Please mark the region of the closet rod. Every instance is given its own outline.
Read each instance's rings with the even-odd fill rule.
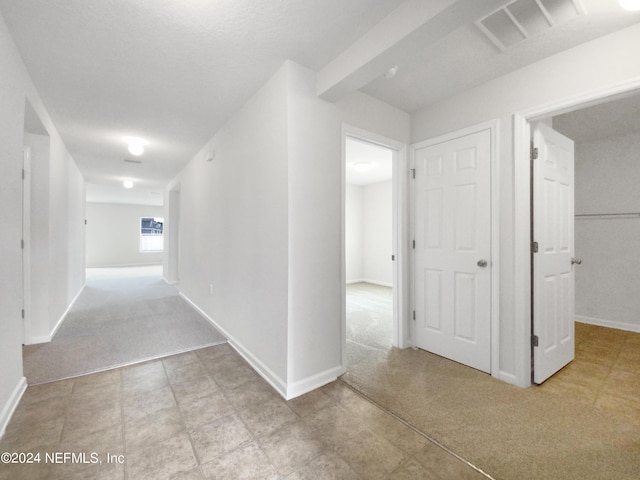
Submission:
[[[610,217],[614,218],[619,217],[640,217],[640,212],[633,212],[629,213],[609,213],[587,214],[576,214],[574,218],[583,218],[604,217]]]

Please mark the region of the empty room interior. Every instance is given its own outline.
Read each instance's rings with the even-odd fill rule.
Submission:
[[[138,1],[0,0],[0,226],[0,313],[0,479],[319,479],[637,479],[640,467],[640,263],[634,249],[640,240],[640,2],[635,0],[359,0]]]

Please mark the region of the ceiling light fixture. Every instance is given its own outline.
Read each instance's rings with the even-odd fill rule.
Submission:
[[[399,67],[397,66],[399,65],[396,65],[387,70],[387,71],[384,76],[386,79],[390,79],[394,77],[397,73]]]
[[[128,150],[132,155],[137,156],[141,156],[144,151],[144,146],[148,143],[140,138],[134,137],[123,137],[123,140],[128,143]]]
[[[352,164],[353,168],[357,171],[360,172],[364,172],[368,171],[372,168],[372,164],[369,162],[357,162]]]
[[[636,11],[640,10],[640,0],[619,0],[620,5],[626,10],[631,11]]]
[[[123,182],[123,186],[128,189],[131,189],[134,185],[133,181],[129,180],[124,180]]]

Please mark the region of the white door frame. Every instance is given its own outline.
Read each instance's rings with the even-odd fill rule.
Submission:
[[[640,77],[634,79],[561,99],[514,113],[514,251],[515,283],[516,373],[516,384],[520,386],[532,385],[531,374],[533,368],[531,338],[532,319],[531,314],[531,283],[530,244],[531,224],[530,220],[531,202],[530,198],[531,190],[530,157],[531,123],[546,118],[619,99],[629,95],[640,93]]]
[[[499,313],[500,299],[499,289],[500,267],[500,225],[499,208],[500,204],[499,189],[499,144],[498,140],[500,137],[499,120],[495,119],[410,145],[410,166],[414,169],[415,151],[418,149],[445,142],[464,136],[477,133],[486,130],[490,130],[491,140],[490,180],[491,204],[491,311],[491,375],[500,378],[500,317]],[[414,307],[415,298],[414,271],[415,264],[414,257],[414,251],[410,250],[411,254],[410,271],[410,295],[412,310]],[[414,184],[411,182],[409,190],[411,220],[410,225],[410,235],[413,240],[415,236],[415,226],[413,221],[414,209]],[[415,347],[415,332],[411,328],[411,345]]]
[[[22,343],[26,345],[31,343],[31,257],[30,253],[31,243],[31,160],[31,146],[23,146],[23,179],[22,183],[23,189],[22,214],[22,253],[23,275],[23,336]]]
[[[407,280],[408,253],[407,244],[407,171],[407,144],[348,124],[342,124],[341,208],[341,296],[342,328],[342,363],[346,368],[346,255],[345,251],[346,231],[345,225],[346,171],[346,138],[349,137],[387,148],[393,151],[392,206],[392,246],[395,257],[393,264],[393,323],[392,344],[400,349],[409,346],[407,333],[408,321],[408,312],[406,307],[408,303]]]

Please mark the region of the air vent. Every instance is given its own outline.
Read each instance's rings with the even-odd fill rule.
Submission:
[[[478,27],[497,47],[501,52],[518,43],[551,28],[567,22],[584,14],[585,12],[580,0],[514,0],[497,10],[475,22]]]
[[[124,160],[123,161],[127,163],[141,164],[143,160],[137,159],[124,158]]]

